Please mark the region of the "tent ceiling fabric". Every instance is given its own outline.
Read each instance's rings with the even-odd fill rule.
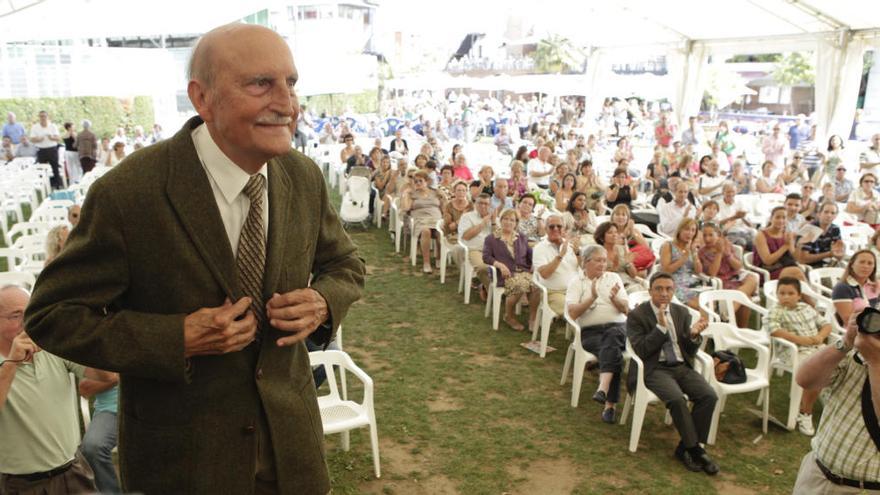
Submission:
[[[105,37],[157,37],[161,35],[200,34],[220,25],[238,20],[261,9],[260,5],[249,2],[220,2],[205,0],[153,0],[147,4],[124,0],[45,0],[41,2],[33,0],[0,0],[0,15],[9,14],[0,18],[0,42],[98,38]],[[10,13],[9,2],[18,10]],[[21,8],[28,4],[35,4],[28,8]],[[81,18],[84,22],[72,22]]]

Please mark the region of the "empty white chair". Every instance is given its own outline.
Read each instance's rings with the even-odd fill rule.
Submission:
[[[537,273],[533,273],[532,282],[535,287],[540,291],[541,296],[536,314],[534,327],[532,330],[532,341],[536,341],[540,330],[540,350],[539,354],[541,358],[545,357],[549,338],[549,334],[553,319],[557,318],[560,316],[553,311],[549,303],[548,290],[544,284],[540,281],[540,277]]]
[[[374,406],[374,387],[373,380],[353,362],[349,355],[342,351],[329,350],[310,352],[309,357],[312,366],[324,366],[330,393],[318,397],[318,401],[324,433],[329,434],[347,432],[353,429],[365,427],[369,428],[375,475],[380,478],[380,464],[377,427]],[[359,403],[341,397],[336,381],[334,367],[340,367],[343,373],[351,373],[362,382],[364,390],[363,402]],[[344,442],[343,449],[348,450],[347,442]]]
[[[458,241],[458,246],[463,250],[463,254],[462,258],[463,262],[460,270],[459,285],[459,292],[464,294],[464,304],[469,305],[471,288],[471,283],[475,273],[475,270],[469,259],[468,248],[460,238]]]
[[[489,265],[488,269],[490,277],[490,285],[487,289],[488,296],[487,298],[485,310],[485,316],[488,317],[491,311],[492,319],[492,328],[497,331],[499,326],[500,313],[502,302],[502,297],[504,297],[504,286],[498,287],[497,283],[498,271],[494,266]]]
[[[809,271],[807,275],[811,285],[818,292],[828,297],[831,296],[833,286],[841,279],[844,273],[845,269],[841,267],[824,267],[822,268],[814,268]],[[826,284],[824,280],[829,280],[831,284]]]
[[[28,290],[32,290],[35,283],[35,277],[32,273],[8,271],[9,272],[0,272],[0,286],[9,285],[17,285],[22,286]]]
[[[712,290],[700,293],[698,301],[699,307],[709,315],[710,321],[729,323],[736,327],[735,304],[745,306],[756,312],[762,317],[766,316],[768,311],[763,307],[756,304],[742,292],[738,290]],[[763,330],[756,330],[745,328],[739,328],[742,334],[755,342],[768,347],[771,341]],[[703,335],[712,336],[708,328]]]

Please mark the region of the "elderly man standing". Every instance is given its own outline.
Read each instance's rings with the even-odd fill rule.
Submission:
[[[82,170],[84,174],[90,172],[94,167],[97,161],[97,157],[98,143],[96,135],[91,130],[91,122],[88,120],[82,120],[82,131],[76,137],[76,145]]]
[[[26,131],[22,125],[16,121],[16,114],[11,111],[7,113],[7,123],[3,125],[2,133],[2,137],[7,137],[16,145],[20,144],[22,137],[26,136]]]
[[[658,231],[668,237],[673,238],[679,225],[684,218],[696,218],[699,213],[698,208],[688,201],[689,188],[687,182],[683,181],[679,181],[675,186],[673,194],[673,201],[661,204],[658,209],[659,219]]]
[[[584,349],[599,357],[599,386],[592,398],[604,406],[601,418],[605,423],[614,424],[615,414],[614,406],[619,400],[620,384],[626,335],[625,329],[628,301],[623,281],[618,274],[606,271],[608,260],[605,248],[598,245],[589,245],[583,251],[582,257],[583,271],[568,284],[565,300],[569,315],[576,319],[581,329],[581,339]]]
[[[798,384],[805,389],[820,390],[827,387],[828,393],[818,430],[811,443],[812,450],[804,456],[792,494],[880,494],[880,432],[877,427],[880,414],[880,337],[858,332],[856,321],[858,314],[854,312],[844,336],[833,344],[820,349],[798,367],[796,378]]]
[[[669,273],[658,272],[651,276],[649,284],[650,301],[644,302],[629,313],[627,319],[627,335],[634,352],[643,360],[645,385],[664,402],[682,439],[675,450],[675,455],[689,471],[703,471],[710,475],[718,474],[719,467],[706,453],[702,446],[707,440],[717,397],[713,390],[700,373],[693,369],[693,362],[702,342],[702,332],[708,327],[705,318],[694,323],[687,308],[671,302],[675,289],[675,281]],[[629,372],[630,385],[634,387],[635,373]],[[692,410],[688,410],[688,400],[694,404]]]
[[[548,216],[546,220],[546,238],[537,243],[533,249],[533,266],[539,282],[547,288],[548,303],[552,311],[558,315],[562,315],[564,311],[565,294],[569,283],[578,273],[579,237],[575,235],[570,242],[564,235],[564,221],[562,216],[556,212]],[[536,304],[534,308],[530,307],[530,317],[529,321],[536,325],[540,323],[534,321],[537,308]]]
[[[121,373],[118,416],[121,477],[124,491],[152,493],[325,494],[330,488],[315,389],[304,340],[309,336],[321,346],[327,343],[363,287],[364,266],[331,205],[319,167],[291,147],[299,106],[294,88],[299,76],[287,43],[273,31],[256,25],[232,24],[205,33],[194,48],[189,68],[188,95],[199,115],[189,120],[175,136],[135,152],[90,187],[78,225],[63,252],[42,272],[27,314],[27,329],[37,343],[61,356]]]
[[[764,137],[762,144],[762,151],[765,157],[765,161],[769,161],[773,162],[775,166],[781,169],[785,165],[784,160],[785,153],[788,148],[788,142],[785,136],[781,133],[781,129],[778,122],[772,128],[772,134]]]
[[[51,180],[52,187],[57,189],[61,188],[62,183],[58,153],[58,146],[61,140],[57,126],[49,120],[49,114],[45,111],[40,111],[38,115],[40,121],[33,125],[30,130],[29,137],[30,141],[36,146],[37,150],[36,159],[38,163],[49,163],[53,171],[53,176]]]
[[[23,330],[24,311],[29,299],[28,292],[16,286],[0,287],[0,437],[5,448],[0,448],[0,494],[37,493],[51,495],[65,495],[71,493],[91,493],[95,491],[94,477],[91,469],[77,448],[79,443],[79,425],[76,406],[77,402],[71,383],[70,373],[82,378],[87,377],[112,386],[117,379],[117,375],[84,367],[40,350]]]

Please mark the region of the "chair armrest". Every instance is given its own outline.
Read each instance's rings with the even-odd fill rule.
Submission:
[[[701,368],[700,373],[708,383],[714,387],[717,382],[714,372],[714,360],[709,354],[702,350],[698,350],[695,357],[695,364],[699,363]]]

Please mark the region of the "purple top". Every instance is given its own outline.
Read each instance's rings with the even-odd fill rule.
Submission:
[[[532,267],[532,249],[528,245],[527,237],[522,234],[518,234],[514,242],[514,253],[511,253],[504,241],[493,234],[491,234],[485,238],[482,254],[484,263],[491,266],[496,261],[500,261],[509,269],[511,273],[522,272],[530,272]],[[498,287],[502,287],[504,283],[503,277],[499,276],[496,282]]]

